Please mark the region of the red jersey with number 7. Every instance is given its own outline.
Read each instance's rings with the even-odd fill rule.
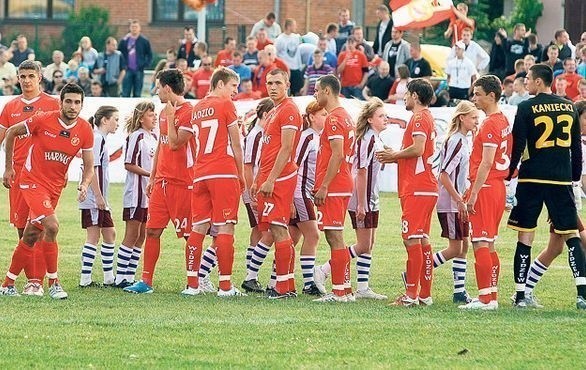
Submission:
[[[212,95],[208,95],[197,103],[193,109],[191,122],[194,132],[196,144],[196,156],[194,169],[195,175],[194,182],[214,178],[238,178],[238,172],[232,149],[228,128],[238,124],[236,109],[232,101],[228,99]]]
[[[344,158],[336,175],[328,187],[328,196],[351,196],[354,184],[351,173],[351,168],[353,160],[355,135],[355,127],[352,118],[344,108],[340,106],[332,110],[326,118],[323,131],[320,137],[320,147],[317,156],[315,190],[319,189],[323,183],[332,154],[331,143],[334,140],[343,140],[343,148]]]
[[[490,115],[486,118],[479,127],[478,132],[473,141],[473,147],[470,160],[470,182],[473,184],[476,179],[479,166],[482,160],[484,146],[496,148],[496,153],[489,173],[486,182],[494,180],[503,180],[508,176],[512,146],[512,135],[511,127],[505,115],[501,111]]]

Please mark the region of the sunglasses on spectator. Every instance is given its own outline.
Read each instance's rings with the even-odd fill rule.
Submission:
[[[63,75],[56,75],[53,77],[58,78],[63,78]]]
[[[202,63],[202,66],[210,66],[213,64],[209,63]]]

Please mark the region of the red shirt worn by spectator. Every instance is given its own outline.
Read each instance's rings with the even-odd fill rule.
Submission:
[[[260,91],[252,91],[250,92],[242,92],[237,94],[233,99],[235,101],[247,101],[260,99],[262,97]]]
[[[276,57],[274,63],[273,63],[276,67],[277,68],[282,70],[290,74],[290,70],[287,64],[280,58]]]
[[[345,59],[346,61],[345,67],[341,75],[341,86],[344,87],[358,86],[362,81],[364,69],[369,67],[368,61],[364,53],[358,50],[354,51],[345,51],[341,53],[338,58],[338,67]]]
[[[213,70],[208,70],[201,68],[193,73],[191,89],[194,93],[197,99],[201,99],[205,97],[209,91],[210,85],[211,77],[213,73]]]
[[[224,50],[219,51],[215,60],[214,65],[215,67],[222,66],[227,67],[233,64],[232,60],[233,56],[233,51],[224,49]]]
[[[466,28],[470,28],[473,32],[475,27],[475,22],[473,19],[473,26],[470,26],[460,19],[455,16],[453,16],[450,21],[449,26],[452,30],[452,47],[458,40],[459,42],[462,38],[462,31]]]
[[[262,42],[257,39],[257,50],[264,50],[265,46],[274,44],[272,43],[274,42],[267,38],[264,42]]]
[[[580,95],[578,87],[578,83],[582,78],[582,76],[576,73],[563,73],[555,78],[565,78],[567,82],[566,93],[567,97],[572,100]],[[555,82],[552,85],[552,90],[555,94],[556,91],[555,86]]]
[[[266,86],[266,77],[270,71],[277,68],[274,63],[268,66],[259,65],[254,71],[253,84],[253,90],[260,92],[262,97],[268,97],[268,92]]]

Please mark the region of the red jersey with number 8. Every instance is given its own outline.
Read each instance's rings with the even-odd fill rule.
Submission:
[[[191,122],[193,127],[196,144],[196,156],[194,169],[195,175],[194,182],[212,178],[237,178],[238,172],[231,145],[228,128],[238,124],[237,117],[236,108],[231,100],[215,96],[208,96],[199,101],[193,109],[192,118]]]
[[[473,183],[476,179],[479,166],[481,162],[484,147],[492,147],[496,148],[496,152],[493,163],[487,178],[486,183],[495,180],[502,180],[507,177],[509,171],[510,159],[512,148],[512,139],[511,128],[506,117],[501,111],[490,115],[483,121],[474,140],[470,161],[470,182]]]
[[[337,107],[329,113],[326,118],[323,131],[320,138],[320,146],[317,157],[315,190],[318,190],[321,186],[326,175],[329,162],[332,155],[332,150],[330,144],[332,140],[343,140],[343,146],[344,158],[336,175],[328,187],[328,196],[351,196],[353,189],[353,181],[351,173],[351,168],[353,160],[355,135],[355,127],[352,118],[343,107]]]

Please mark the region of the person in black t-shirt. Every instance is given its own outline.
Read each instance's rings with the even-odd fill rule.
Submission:
[[[526,29],[524,24],[520,23],[515,25],[513,33],[513,37],[508,39],[504,41],[505,46],[504,50],[506,59],[506,72],[505,77],[515,73],[514,65],[515,61],[524,57],[528,52],[528,42],[526,38]]]
[[[390,74],[390,67],[388,63],[383,61],[378,65],[377,72],[369,77],[365,86],[362,93],[365,100],[367,100],[372,97],[377,97],[384,101],[387,99],[390,90],[392,85],[393,85],[394,79]]]
[[[413,43],[410,47],[410,57],[405,63],[409,69],[411,78],[430,77],[432,76],[432,70],[430,64],[426,59],[421,56],[421,46],[417,43]]]

